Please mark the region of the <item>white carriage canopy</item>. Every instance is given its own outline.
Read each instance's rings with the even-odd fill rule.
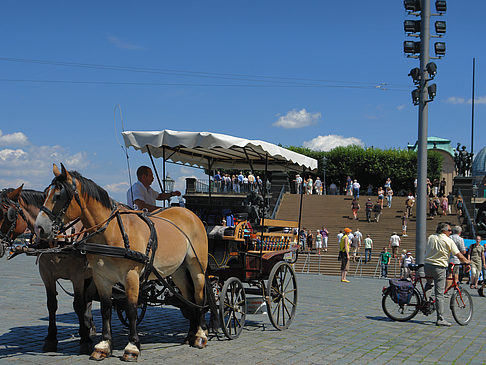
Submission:
[[[317,160],[264,141],[256,140],[250,140],[217,133],[163,130],[161,131],[128,131],[122,132],[126,147],[132,147],[145,153],[149,152],[154,157],[163,158],[174,163],[209,169],[248,169],[251,165],[254,170],[265,170],[265,164],[268,170],[279,171],[313,171],[317,169]]]

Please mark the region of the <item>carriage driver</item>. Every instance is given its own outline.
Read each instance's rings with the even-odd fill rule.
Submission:
[[[156,205],[156,200],[170,200],[171,197],[181,195],[180,191],[175,191],[167,193],[159,193],[150,187],[154,179],[153,173],[150,167],[146,166],[140,166],[137,170],[137,177],[138,181],[133,184],[131,188],[127,192],[127,202],[129,206],[138,209],[147,209],[148,211],[152,211],[158,208]]]

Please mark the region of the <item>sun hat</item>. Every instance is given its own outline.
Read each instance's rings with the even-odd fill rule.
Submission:
[[[344,232],[347,233],[349,233],[353,231],[349,228],[344,228]]]

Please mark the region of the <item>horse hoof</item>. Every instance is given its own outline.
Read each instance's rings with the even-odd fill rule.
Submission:
[[[133,353],[125,351],[122,357],[121,358],[122,361],[131,362],[136,362],[138,359],[138,355],[140,354],[134,353]]]
[[[57,347],[58,341],[56,340],[46,340],[44,343],[43,348],[43,352],[57,352]]]
[[[91,354],[89,359],[92,360],[99,361],[103,360],[108,357],[109,357],[109,354],[103,351],[95,349]]]
[[[201,337],[197,337],[194,343],[194,347],[199,348],[197,349],[202,349],[206,347],[208,340],[205,338]]]

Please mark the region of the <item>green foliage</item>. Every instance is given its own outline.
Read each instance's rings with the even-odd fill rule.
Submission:
[[[325,178],[327,187],[333,182],[342,189],[345,185],[346,177],[356,178],[360,184],[364,191],[369,184],[373,185],[375,193],[378,187],[383,186],[389,176],[392,181],[392,185],[395,195],[400,192],[405,193],[413,189],[413,182],[417,175],[417,153],[412,151],[396,149],[383,150],[376,148],[364,148],[352,145],[345,147],[339,147],[327,152],[312,151],[306,148],[290,146],[286,148],[318,160],[318,177],[324,178],[323,159],[325,157]],[[442,166],[442,156],[437,151],[428,151],[428,177],[432,180],[440,177]]]

